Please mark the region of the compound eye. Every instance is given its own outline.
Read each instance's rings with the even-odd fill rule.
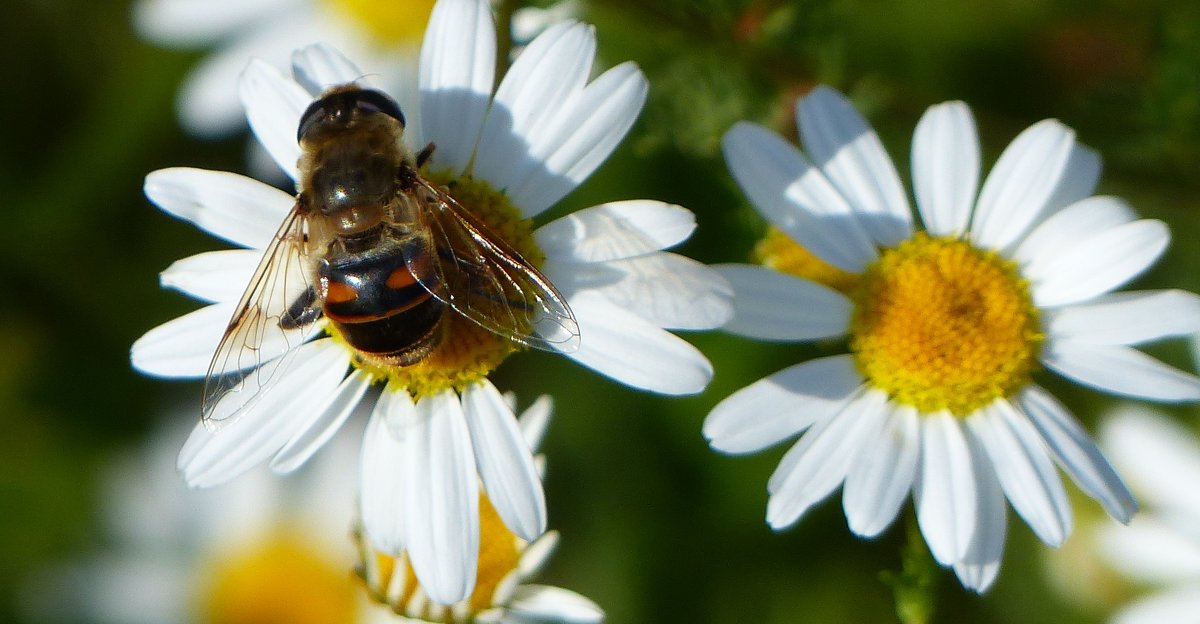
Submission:
[[[297,133],[297,142],[300,142],[313,127],[328,116],[326,105],[329,99],[324,97],[312,102],[306,109],[300,118],[301,119]]]
[[[363,89],[356,94],[356,107],[365,112],[382,113],[397,120],[401,127],[405,127],[405,118],[396,101],[380,91],[372,89]]]

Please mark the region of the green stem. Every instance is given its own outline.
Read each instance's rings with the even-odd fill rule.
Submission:
[[[519,0],[501,0],[495,4],[497,13],[497,30],[496,85],[500,82],[507,70],[510,63],[510,58],[513,46],[512,27],[513,16],[519,5]]]
[[[906,542],[901,552],[901,571],[885,571],[881,573],[881,580],[892,587],[898,619],[904,624],[927,624],[931,621],[935,608],[936,579],[939,570],[937,564],[930,555],[919,529],[914,512],[910,511],[906,516]]]

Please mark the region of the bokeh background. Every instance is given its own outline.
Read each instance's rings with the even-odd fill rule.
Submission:
[[[926,106],[952,98],[971,104],[982,138],[986,167],[1017,132],[1039,119],[1056,116],[1105,157],[1100,193],[1122,195],[1144,215],[1163,219],[1173,228],[1174,245],[1136,287],[1200,289],[1200,6],[1188,0],[979,0],[972,2],[937,0],[575,0],[575,14],[597,25],[601,66],[633,59],[645,70],[652,88],[643,115],[609,162],[546,217],[613,199],[658,198],[694,210],[700,227],[680,251],[706,262],[744,261],[764,227],[728,175],[719,151],[720,135],[739,119],[755,120],[794,138],[794,100],[817,82],[831,84],[852,95],[905,173],[912,129]],[[200,384],[146,379],[129,368],[128,346],[147,329],[195,308],[195,303],[158,287],[157,272],[179,257],[221,247],[221,243],[153,208],[141,193],[143,176],[153,169],[181,165],[248,172],[245,132],[219,140],[196,140],[179,128],[174,100],[184,75],[207,50],[168,50],[138,39],[128,1],[5,0],[0,21],[0,215],[0,285],[0,622],[44,621],[27,607],[59,565],[100,554],[113,545],[105,528],[107,467],[139,450],[171,418],[180,437],[198,413]],[[528,401],[546,391],[556,396],[559,407],[545,444],[550,525],[562,533],[561,547],[542,580],[574,589],[603,605],[611,622],[894,622],[891,590],[879,574],[900,568],[903,521],[872,543],[850,536],[835,496],[780,535],[765,526],[766,481],[784,449],[749,457],[724,457],[709,450],[699,432],[707,410],[734,390],[803,358],[838,350],[838,345],[769,345],[706,332],[687,336],[715,362],[715,379],[702,395],[674,400],[638,393],[545,353],[515,355],[496,374],[497,385]],[[936,622],[1096,622],[1105,619],[1106,598],[1070,600],[1047,575],[1045,549],[1011,513],[1009,543],[999,581],[983,598],[963,591],[949,573],[936,577]],[[1111,400],[1044,375],[1041,380],[1090,426]],[[1173,342],[1149,350],[1169,362],[1194,371],[1187,345]],[[1099,514],[1094,502],[1076,500],[1078,525]],[[1200,413],[1184,406],[1170,413],[1194,428]]]

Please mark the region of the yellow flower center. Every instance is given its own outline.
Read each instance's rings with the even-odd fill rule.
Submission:
[[[867,270],[853,296],[856,304],[850,328],[850,346],[860,371],[871,384],[886,391],[895,401],[929,412],[946,410],[963,417],[999,398],[1011,395],[1029,383],[1043,338],[1037,308],[1033,305],[1027,282],[1018,273],[1016,264],[991,251],[982,251],[959,239],[934,238],[922,233],[885,252]]]
[[[829,287],[849,296],[857,286],[860,276],[844,271],[825,262],[804,247],[797,244],[782,231],[772,225],[764,237],[756,246],[754,250],[755,259],[763,265],[781,272],[792,274]]]
[[[391,358],[375,356],[352,349],[333,324],[326,325],[326,331],[353,352],[353,364],[365,372],[376,382],[387,383],[387,387],[407,390],[414,398],[431,395],[448,388],[460,391],[470,383],[484,378],[512,353],[523,348],[519,343],[486,329],[446,307],[439,331],[440,336],[432,351],[415,363],[406,366],[398,365]],[[430,175],[430,181],[445,187],[461,206],[478,218],[497,236],[509,244],[534,266],[541,266],[545,256],[533,241],[531,220],[520,218],[519,213],[504,194],[494,190],[485,182],[467,178],[453,179],[444,175]]]
[[[480,548],[475,586],[470,597],[451,609],[425,600],[414,600],[420,587],[413,569],[404,554],[398,559],[365,548],[365,556],[373,558],[360,567],[359,573],[373,599],[389,606],[399,615],[434,623],[456,624],[469,621],[477,614],[497,606],[497,587],[516,570],[526,543],[509,531],[486,496],[480,495]],[[403,578],[395,578],[399,562],[403,567]]]
[[[357,621],[359,609],[357,590],[348,569],[330,560],[312,548],[311,541],[298,535],[280,534],[269,538],[214,562],[198,604],[199,620],[208,624],[322,624]]]
[[[337,12],[346,16],[381,45],[417,44],[421,41],[434,4],[434,0],[324,0]]]

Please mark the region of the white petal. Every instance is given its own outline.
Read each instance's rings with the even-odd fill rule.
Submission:
[[[1065,247],[1073,246],[1112,228],[1136,221],[1138,215],[1128,204],[1119,198],[1108,196],[1098,196],[1085,199],[1062,209],[1038,225],[1019,245],[1012,256],[1023,265],[1036,262],[1043,256],[1057,254]]]
[[[876,134],[844,95],[826,86],[819,86],[796,104],[796,116],[804,149],[813,161],[853,207],[859,221],[879,246],[892,247],[909,237],[912,227],[912,213],[895,167]]]
[[[232,173],[188,168],[173,168],[154,171],[146,176],[144,189],[148,198],[169,214],[190,222],[214,235],[241,246],[262,249],[271,241],[280,224],[295,203],[295,198],[257,180]]]
[[[1200,611],[1200,587],[1195,584],[1162,592],[1137,600],[1113,616],[1112,624],[1164,624],[1169,622],[1173,624],[1195,624],[1200,621],[1197,616]]]
[[[1117,345],[1101,345],[1062,340],[1054,340],[1044,345],[1041,360],[1047,367],[1073,380],[1108,393],[1168,402],[1200,400],[1200,378],[1169,366],[1135,349]]]
[[[515,416],[497,389],[485,379],[464,388],[462,399],[462,405],[474,450],[475,461],[487,496],[508,528],[525,541],[533,541],[546,530],[546,506],[541,481],[534,466],[533,457],[523,438]]]
[[[779,530],[792,524],[813,505],[827,496],[842,483],[853,464],[860,458],[882,427],[887,410],[887,397],[882,391],[868,390],[860,399],[852,401],[837,415],[814,424],[786,454],[768,482],[769,500],[767,508],[767,521],[773,529]]]
[[[977,506],[976,510],[977,526],[971,544],[960,560],[952,567],[963,586],[981,594],[988,590],[998,574],[1003,555],[1007,526],[1007,517],[1003,491],[993,471],[987,464],[986,452],[974,436],[968,436],[974,472],[976,476]]]
[[[971,415],[965,425],[987,452],[1006,497],[1044,543],[1057,548],[1066,537],[1072,528],[1072,516],[1065,490],[1039,436],[1028,420],[1003,399],[998,399],[989,406]]]
[[[684,340],[665,331],[594,293],[583,291],[569,301],[579,323],[581,340],[579,349],[566,356],[617,381],[633,387],[671,395],[695,394],[701,391],[711,379],[712,367],[702,353]]]
[[[262,252],[254,249],[244,250],[238,249],[202,253],[176,261],[160,274],[160,284],[165,288],[172,288],[205,302],[235,302],[240,299],[262,257]]]
[[[842,355],[813,360],[792,366],[758,381],[730,395],[715,406],[704,421],[703,434],[713,448],[722,452],[739,454],[756,452],[778,443],[801,432],[815,422],[825,420],[842,410],[863,381],[855,369],[852,355]]]
[[[243,410],[238,418],[227,422],[215,431],[210,431],[202,424],[197,426],[180,452],[178,466],[190,487],[209,487],[226,482],[267,459],[287,443],[305,423],[310,422],[313,409],[324,405],[345,375],[348,357],[344,348],[330,340],[319,340],[298,348],[288,374],[272,377],[275,385],[257,401]]]
[[[422,142],[434,142],[437,148],[433,156],[433,164],[439,168],[449,168],[456,172],[464,171],[473,155],[490,101],[494,79],[496,46],[495,29],[489,4],[481,0],[444,0],[435,4],[428,24],[420,57],[419,83]]]
[[[296,80],[313,95],[319,94],[331,87],[337,86],[358,81],[364,77],[364,73],[357,65],[338,50],[326,43],[318,43],[295,50],[292,55],[292,68]]]
[[[726,264],[713,266],[734,288],[733,317],[722,329],[742,336],[766,340],[800,341],[843,336],[848,330],[854,303],[840,293],[820,284],[762,267],[738,264]]]
[[[275,161],[294,181],[297,177],[297,164],[301,152],[296,135],[302,113],[312,100],[312,96],[305,89],[275,68],[258,59],[252,59],[243,72],[239,81],[239,96],[245,108],[247,119],[253,132]]]
[[[510,193],[511,201],[520,208],[523,218],[535,216],[551,206],[589,176],[611,153],[624,137],[638,116],[645,101],[648,85],[646,78],[634,63],[627,62],[609,69],[564,105],[542,135],[534,137],[535,143],[531,145],[531,156],[542,162],[514,180]]]
[[[1150,505],[1176,511],[1186,517],[1200,520],[1200,498],[1197,494],[1197,485],[1200,481],[1200,440],[1193,431],[1158,413],[1142,407],[1129,405],[1116,409],[1103,421],[1100,434],[1103,448],[1132,486]]]
[[[980,171],[980,145],[974,121],[969,108],[963,102],[947,102],[929,108],[916,126],[912,146],[912,170],[914,191],[920,213],[927,231],[936,236],[960,236],[966,232],[974,204]]]
[[[655,253],[630,259],[601,263],[580,264],[548,263],[543,267],[545,274],[568,299],[578,292],[586,290],[600,295],[657,326],[669,329],[700,330],[717,328],[728,322],[733,314],[733,290],[723,277],[710,267],[685,257],[670,253]]]
[[[545,567],[558,544],[559,536],[556,531],[548,531],[525,547],[517,564],[517,573],[522,578],[529,578],[535,576]]]
[[[373,411],[364,433],[360,464],[360,510],[364,528],[372,545],[383,552],[397,557],[405,549],[404,514],[404,475],[406,456],[403,440],[393,433],[403,431],[415,418],[415,406],[406,391],[387,388],[381,395]]]
[[[296,0],[269,0],[254,2],[242,0],[207,0],[203,2],[184,0],[141,0],[133,5],[133,22],[140,35],[160,45],[175,47],[189,47],[213,44],[218,39],[232,34],[293,4]]]
[[[1049,214],[1089,197],[1095,193],[1102,170],[1102,165],[1099,153],[1089,147],[1076,143],[1072,149],[1062,176],[1054,192],[1047,204]]]
[[[915,409],[908,406],[889,406],[883,425],[874,440],[868,440],[846,478],[843,494],[843,507],[851,530],[858,535],[869,538],[879,535],[892,523],[912,487],[919,459],[920,439],[919,417]]]
[[[1034,303],[1040,307],[1049,307],[1077,303],[1108,292],[1123,285],[1139,275],[1153,264],[1168,246],[1170,235],[1166,224],[1156,220],[1141,220],[1113,228],[1084,242],[1064,248],[1055,254],[1044,254],[1026,267],[1024,274],[1032,283]]]
[[[233,315],[235,302],[206,306],[151,329],[132,345],[130,356],[133,367],[141,372],[151,375],[167,377],[188,377],[199,378],[206,375],[217,347]]]
[[[1019,239],[1047,210],[1048,204],[1061,180],[1074,145],[1074,131],[1055,120],[1044,120],[1023,131],[1004,151],[983,184],[971,226],[971,239],[980,246],[1003,251]]]
[[[517,589],[508,607],[514,614],[531,622],[560,622],[564,624],[597,624],[604,621],[604,612],[592,601],[571,591],[555,587],[535,585],[521,585]]]
[[[923,415],[921,419],[921,462],[914,491],[918,523],[933,556],[941,565],[951,565],[960,560],[968,551],[977,528],[978,486],[973,467],[972,455],[962,428],[957,418],[946,411]]]
[[[766,128],[746,122],[738,122],[723,136],[722,145],[725,161],[735,179],[752,204],[773,224],[802,246],[826,262],[846,271],[859,272],[878,256],[873,243],[847,202],[816,168],[811,166],[796,148]]]
[[[594,263],[634,257],[665,249],[686,240],[696,227],[693,212],[679,206],[648,200],[631,200],[603,204],[577,211],[540,227],[535,233],[535,240],[547,259],[557,261]]]
[[[1136,345],[1171,337],[1200,333],[1200,295],[1182,290],[1149,291],[1112,293],[1095,299],[1087,303],[1047,311],[1045,324],[1048,334],[1056,339],[1107,345]]]
[[[358,405],[371,383],[369,376],[356,371],[344,379],[336,390],[332,393],[319,410],[314,410],[312,421],[301,427],[299,431],[271,460],[270,468],[277,473],[285,474],[295,470],[301,466],[336,433]]]
[[[550,420],[553,408],[553,399],[548,395],[541,395],[519,416],[518,421],[527,446],[532,450],[536,451],[540,446]]]
[[[1099,552],[1108,564],[1124,576],[1143,584],[1162,584],[1186,582],[1200,578],[1200,548],[1193,536],[1151,516],[1139,516],[1128,526],[1106,524],[1100,527],[1096,540]]]
[[[554,115],[585,86],[595,53],[595,36],[592,28],[574,21],[564,21],[549,28],[527,46],[506,73],[497,91],[483,128],[475,168],[476,176],[489,182],[495,189],[511,188],[527,168],[540,165],[539,159],[533,157],[535,135],[552,123]]]
[[[1084,493],[1101,503],[1109,515],[1123,523],[1128,523],[1138,508],[1133,496],[1115,471],[1070,412],[1051,395],[1041,388],[1031,385],[1024,390],[1018,399],[1020,407],[1036,428],[1058,463]]]
[[[466,598],[475,584],[479,545],[479,511],[478,480],[470,437],[461,405],[455,392],[447,390],[418,400],[412,419],[401,424],[405,457],[403,487],[406,545],[416,575],[432,600],[447,605]]]

